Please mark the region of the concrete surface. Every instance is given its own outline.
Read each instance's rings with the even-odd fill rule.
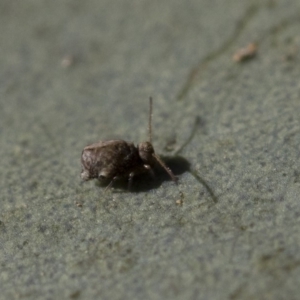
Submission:
[[[300,287],[300,146],[300,53],[300,3],[295,0],[245,1],[147,0],[51,0],[1,0],[0,5],[1,44],[0,49],[0,122],[1,127],[0,230],[0,299],[299,299]],[[109,192],[94,182],[80,183],[80,154],[85,145],[102,139],[120,137],[137,143],[147,138],[148,98],[151,94],[154,99],[153,131],[155,147],[181,180],[178,187],[160,170],[154,180],[146,176],[135,179],[133,191],[127,192],[125,183],[119,183]],[[258,56],[240,65],[232,60],[232,54],[252,42],[257,42]]]

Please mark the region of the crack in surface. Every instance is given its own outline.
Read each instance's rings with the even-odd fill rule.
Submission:
[[[189,72],[188,77],[185,83],[179,92],[177,98],[178,101],[181,101],[186,95],[195,82],[197,77],[199,76],[199,73],[205,69],[211,61],[215,59],[230,48],[241,35],[246,27],[250,22],[256,14],[259,8],[258,4],[248,7],[243,17],[237,23],[236,28],[231,37],[228,38],[219,48],[214,51],[210,53],[202,60]],[[295,22],[299,22],[299,15],[298,13],[295,15],[282,20],[277,24],[270,28],[263,34],[262,34],[261,38],[257,39],[257,43],[259,43],[267,37],[270,36],[275,36],[281,32],[285,30]]]
[[[237,23],[236,28],[233,33],[219,48],[214,51],[210,53],[202,60],[198,63],[196,67],[191,70],[189,74],[186,82],[178,93],[177,100],[181,101],[186,95],[194,83],[200,72],[204,70],[208,66],[209,62],[215,59],[230,48],[233,43],[239,38],[248,24],[253,18],[256,14],[258,10],[259,6],[257,5],[251,5],[246,11],[244,15]]]

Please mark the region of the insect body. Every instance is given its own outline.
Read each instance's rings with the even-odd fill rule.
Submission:
[[[81,158],[81,162],[82,168],[81,177],[84,181],[92,179],[105,180],[110,180],[110,182],[106,189],[112,186],[114,181],[120,178],[128,178],[129,186],[130,187],[134,176],[147,171],[153,173],[152,168],[158,163],[163,167],[170,176],[172,180],[176,183],[177,179],[170,169],[169,169],[155,152],[151,143],[152,137],[151,122],[152,124],[152,98],[150,98],[149,129],[149,141],[143,142],[136,146],[133,143],[122,140],[112,140],[102,141],[86,146],[83,150]]]

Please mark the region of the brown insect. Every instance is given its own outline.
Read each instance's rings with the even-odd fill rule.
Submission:
[[[149,172],[153,174],[153,167],[158,163],[164,168],[174,182],[177,183],[177,179],[173,173],[164,163],[160,157],[156,154],[152,145],[152,99],[150,96],[149,103],[150,108],[149,115],[149,122],[148,126],[149,136],[149,140],[141,143],[136,146],[133,143],[122,140],[111,140],[101,141],[87,146],[83,149],[81,157],[81,163],[82,167],[81,178],[85,181],[92,179],[97,179],[100,181],[111,180],[105,190],[111,187],[115,181],[121,178],[128,178],[128,188],[130,189],[132,182],[134,176],[145,172]]]

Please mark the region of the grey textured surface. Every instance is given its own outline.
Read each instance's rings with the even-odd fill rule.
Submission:
[[[1,199],[0,224],[0,299],[297,299],[300,292],[300,162],[300,128],[299,124],[300,102],[300,3],[295,0],[254,1],[108,0],[63,1],[29,0],[15,1],[1,0],[0,7],[1,45],[0,50]],[[160,173],[154,183],[137,179],[134,193],[119,188],[106,193],[94,182],[80,183],[80,154],[83,146],[98,140],[116,136],[137,142],[144,140],[147,132],[148,95],[154,96],[154,144],[158,153],[173,158],[173,168],[180,167],[178,154],[190,163],[190,171],[181,167],[179,188]],[[235,51],[253,41],[259,44],[258,56],[244,64],[233,63],[232,56]],[[175,140],[173,153],[166,145]],[[176,205],[182,191],[183,205]],[[72,58],[69,66],[65,65],[68,58]]]

